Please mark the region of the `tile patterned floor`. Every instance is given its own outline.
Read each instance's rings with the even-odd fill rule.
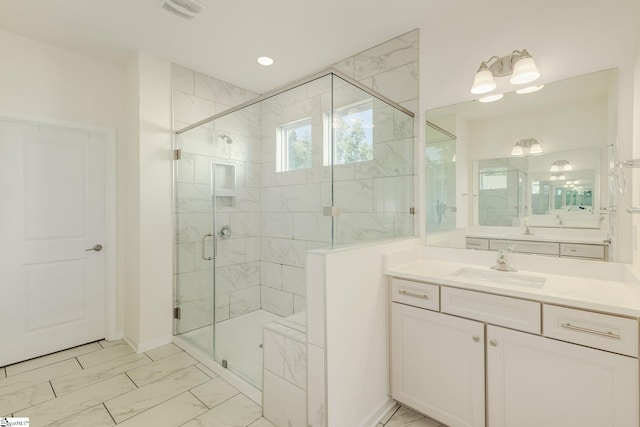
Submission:
[[[396,405],[383,419],[381,423],[380,422],[377,427],[448,427],[443,424],[414,412],[407,408]]]
[[[89,344],[5,367],[0,369],[0,416],[29,417],[31,427],[51,426],[64,427],[86,426],[99,427],[116,425],[129,427],[162,426],[178,426],[197,427],[202,426],[275,427],[261,416],[262,408],[179,348],[171,344],[137,355],[124,341],[108,342],[103,341]]]
[[[126,427],[166,426],[205,427],[275,427],[260,415],[263,409],[178,347],[171,344],[137,355],[124,341],[109,342],[101,341],[81,346],[9,366],[0,368],[0,416],[30,417],[30,427],[108,427],[116,425]],[[385,417],[378,427],[447,427],[397,405]]]

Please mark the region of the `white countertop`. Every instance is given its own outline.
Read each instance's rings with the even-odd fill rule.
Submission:
[[[640,318],[640,285],[637,280],[624,281],[602,280],[581,277],[542,273],[534,271],[521,270],[517,272],[530,276],[543,277],[547,280],[541,288],[529,287],[520,285],[500,284],[470,279],[450,275],[460,268],[484,269],[495,272],[486,266],[448,261],[414,258],[411,262],[388,266],[384,271],[386,275],[401,278],[496,294],[569,306],[595,311]],[[548,262],[555,262],[551,258]],[[584,261],[590,263],[595,261]]]

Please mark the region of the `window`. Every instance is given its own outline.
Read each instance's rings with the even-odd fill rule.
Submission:
[[[488,190],[507,189],[507,171],[494,171],[490,172],[481,172],[480,177],[480,190]]]
[[[311,168],[312,160],[312,133],[311,118],[306,119],[284,125],[278,128],[277,133],[277,172],[291,171]]]
[[[373,160],[373,105],[371,100],[366,101],[340,108],[334,110],[333,119],[333,129],[335,137],[335,152],[333,156],[333,160],[334,164],[345,164]],[[325,166],[331,164],[331,142],[329,137],[332,129],[329,125],[330,119],[330,113],[325,113],[324,117],[325,123],[324,162]]]

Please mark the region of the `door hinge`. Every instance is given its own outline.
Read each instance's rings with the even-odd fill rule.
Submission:
[[[173,311],[173,315],[174,319],[180,319],[181,317],[181,311],[180,307],[175,307]]]
[[[409,212],[411,215],[415,215],[415,207],[411,207],[410,209],[409,207]]]
[[[180,160],[181,158],[181,149],[175,149],[174,152],[174,160]]]

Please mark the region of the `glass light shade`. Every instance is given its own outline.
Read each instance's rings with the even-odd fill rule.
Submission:
[[[538,142],[536,142],[531,145],[529,153],[530,154],[534,155],[543,153],[541,146]]]
[[[530,86],[520,89],[516,90],[517,95],[518,94],[524,94],[533,93],[538,91],[545,87],[544,86],[543,84],[539,84],[541,85]]]
[[[570,163],[567,162],[564,166],[563,169],[565,171],[572,171],[573,169]]]
[[[566,176],[564,174],[560,174],[562,175],[558,176],[558,180],[566,180]]]
[[[514,156],[519,156],[524,155],[524,151],[522,147],[519,145],[515,145],[512,150],[511,155]]]
[[[523,84],[531,82],[540,77],[540,73],[535,64],[533,58],[529,57],[524,57],[516,62],[513,68],[513,73],[510,79],[510,84]]]
[[[554,163],[550,168],[550,172],[558,172],[560,170],[557,164]]]
[[[497,86],[492,73],[487,69],[481,70],[476,73],[471,90],[471,94],[482,94],[487,93],[495,89]]]
[[[478,99],[479,102],[484,103],[488,103],[497,101],[503,98],[504,95],[502,94],[494,94],[496,95],[491,95]]]
[[[550,177],[551,182],[552,181],[553,181],[557,180],[557,176],[553,175]]]

